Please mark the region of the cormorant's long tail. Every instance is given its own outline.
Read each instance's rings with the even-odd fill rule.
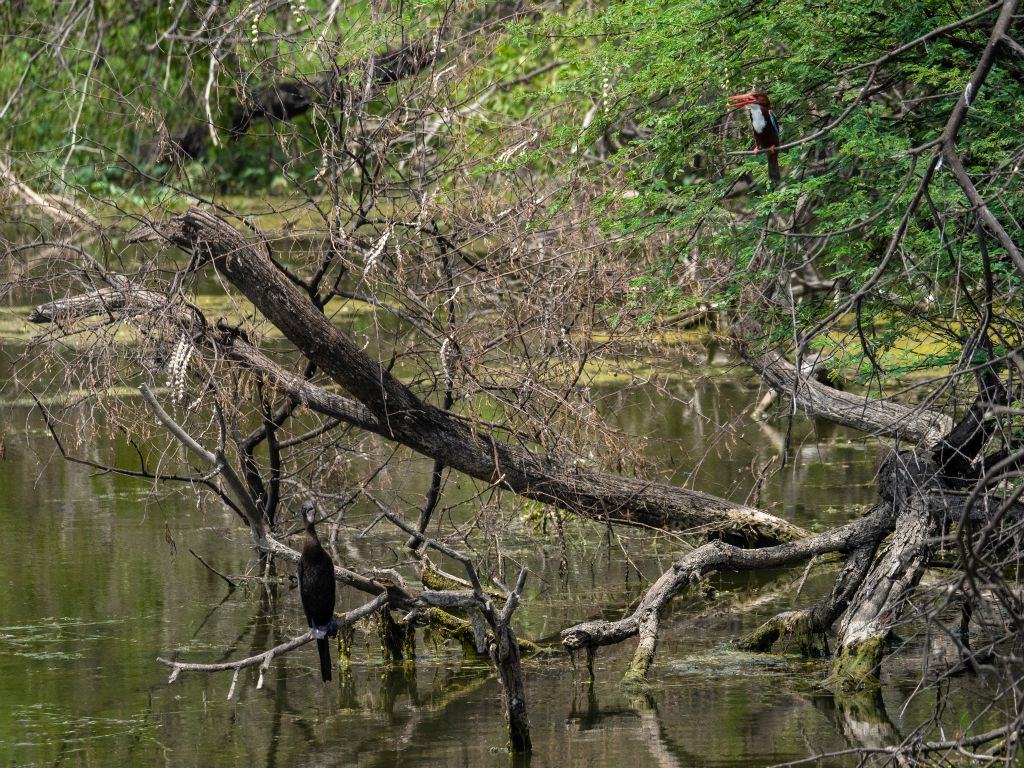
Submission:
[[[768,170],[769,178],[774,182],[780,181],[781,177],[780,169],[778,161],[778,155],[776,151],[769,151],[768,156]]]
[[[321,674],[323,682],[330,682],[332,678],[332,666],[329,648],[329,640],[325,638],[316,640],[319,657]]]

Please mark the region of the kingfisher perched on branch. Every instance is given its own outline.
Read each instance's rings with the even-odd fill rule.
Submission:
[[[755,142],[754,151],[756,155],[761,150],[766,150],[768,157],[768,177],[774,182],[778,182],[781,177],[776,149],[781,142],[781,130],[767,94],[762,91],[753,91],[734,95],[728,97],[730,109],[746,106],[749,110]]]

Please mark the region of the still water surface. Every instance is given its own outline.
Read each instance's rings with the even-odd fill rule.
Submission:
[[[156,656],[170,654],[196,661],[216,661],[250,655],[305,631],[298,596],[284,568],[233,593],[189,553],[192,549],[227,574],[257,576],[246,533],[222,510],[127,479],[99,475],[59,460],[37,413],[12,403],[2,407],[8,457],[0,466],[0,661],[0,766],[508,766],[498,685],[486,664],[462,659],[458,649],[421,643],[416,667],[384,667],[372,633],[357,632],[352,675],[322,686],[311,647],[275,661],[261,690],[251,669],[241,675],[234,700],[226,700],[231,675],[185,674],[172,686]],[[850,746],[837,722],[831,697],[814,687],[824,668],[794,659],[737,653],[727,643],[779,610],[802,604],[829,585],[828,564],[813,573],[801,598],[793,597],[801,572],[718,577],[716,600],[680,599],[667,621],[648,695],[629,695],[619,684],[633,644],[598,655],[595,685],[563,653],[524,662],[535,749],[532,766],[738,766],[770,764]],[[753,482],[750,467],[776,453],[779,436],[738,415],[759,394],[751,383],[718,377],[675,382],[679,403],[641,390],[607,390],[603,405],[625,431],[647,438],[645,449],[670,467],[662,477],[743,501]],[[526,542],[506,552],[532,569],[526,597],[515,618],[519,635],[549,642],[563,627],[587,618],[619,616],[644,588],[635,565],[650,582],[680,553],[677,544],[628,533],[618,542],[597,525],[569,525],[569,569],[561,574],[559,547]],[[804,525],[840,523],[874,499],[873,473],[880,449],[839,428],[802,422],[794,428],[794,460],[765,484],[761,506]],[[910,690],[896,683],[885,688],[884,701],[898,728],[924,715],[928,702],[901,709]],[[348,564],[359,554],[394,561],[395,551],[346,539],[335,556]],[[118,447],[102,443],[80,447],[91,459],[110,460]],[[362,596],[341,589],[341,610],[363,603]],[[356,513],[342,537],[366,522]],[[732,423],[728,441],[715,428]]]

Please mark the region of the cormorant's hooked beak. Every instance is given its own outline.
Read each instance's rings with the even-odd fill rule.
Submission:
[[[758,102],[751,91],[746,93],[736,94],[728,97],[728,108],[736,108],[753,104]]]
[[[300,514],[304,523],[307,524],[315,522],[316,514],[316,506],[310,501],[305,501],[301,507]]]

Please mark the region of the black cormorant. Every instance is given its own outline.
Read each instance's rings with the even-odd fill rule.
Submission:
[[[302,605],[308,623],[316,638],[322,678],[324,682],[330,681],[332,677],[328,639],[337,635],[337,624],[334,617],[335,591],[334,569],[332,559],[320,544],[315,528],[315,505],[308,501],[303,504],[302,513],[306,526],[306,537],[298,567],[297,574]]]

